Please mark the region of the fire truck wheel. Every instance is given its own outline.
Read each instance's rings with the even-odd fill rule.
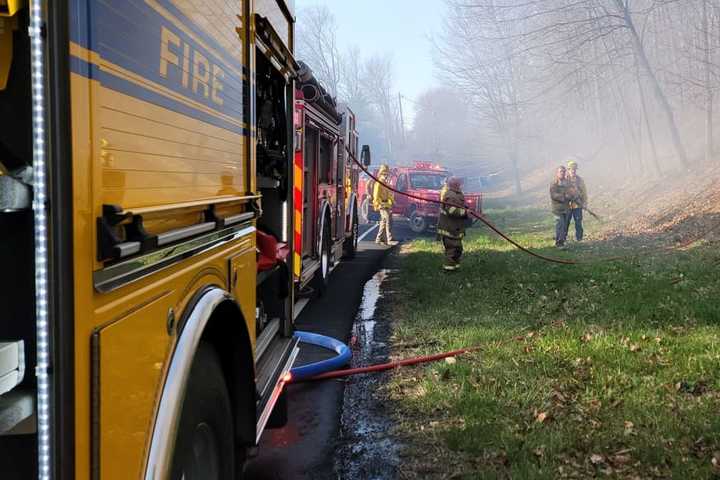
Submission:
[[[417,234],[423,233],[427,228],[427,222],[426,218],[420,215],[415,212],[413,212],[410,217],[409,222],[410,227],[413,232]]]
[[[207,479],[230,480],[234,479],[234,447],[233,416],[229,394],[222,372],[221,365],[216,352],[209,344],[201,343],[195,355],[190,373],[178,431],[173,459],[172,480],[203,480]]]
[[[324,293],[328,285],[331,263],[331,255],[330,222],[327,218],[322,233],[321,241],[320,266],[316,271],[313,281],[313,287],[321,297]]]
[[[357,214],[353,215],[351,235],[345,240],[343,248],[344,248],[344,256],[349,259],[351,259],[355,257],[357,250],[359,234],[359,226]]]

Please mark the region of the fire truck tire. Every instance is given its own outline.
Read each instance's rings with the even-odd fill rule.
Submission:
[[[235,478],[235,459],[236,453],[234,444],[233,415],[230,398],[218,356],[213,347],[205,343],[201,343],[195,355],[190,373],[181,415],[173,458],[172,480],[203,480],[207,479],[230,480]]]
[[[369,215],[370,206],[370,202],[369,197],[366,196],[362,201],[360,207],[360,220],[363,224],[367,224],[369,221],[368,215]]]
[[[321,241],[320,264],[319,268],[316,271],[313,280],[313,287],[320,297],[323,295],[328,285],[332,258],[331,243],[330,222],[327,218],[322,233]]]
[[[359,235],[359,224],[357,214],[356,212],[353,216],[351,228],[351,233],[350,237],[346,238],[343,248],[345,258],[349,259],[353,259],[355,257],[357,250]]]
[[[423,233],[426,231],[428,224],[427,219],[413,211],[409,219],[409,224],[410,228],[414,233],[419,234]]]

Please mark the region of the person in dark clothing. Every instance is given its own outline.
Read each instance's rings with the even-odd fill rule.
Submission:
[[[576,196],[568,182],[566,176],[566,170],[564,166],[559,166],[556,171],[556,178],[550,186],[551,209],[556,218],[555,227],[555,246],[559,248],[564,248],[569,224],[570,206],[570,201]]]
[[[447,183],[447,190],[442,200],[444,203],[441,208],[437,231],[438,237],[441,241],[445,250],[445,255],[446,259],[443,269],[447,271],[453,271],[458,269],[463,251],[463,247],[462,240],[465,234],[465,230],[467,223],[468,214],[465,205],[464,195],[461,189],[461,180],[456,177],[451,177]]]

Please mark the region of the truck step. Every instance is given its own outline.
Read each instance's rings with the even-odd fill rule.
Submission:
[[[256,344],[256,358],[261,358],[272,341],[276,336],[279,330],[280,318],[273,318],[269,323],[262,331],[258,337]]]
[[[36,429],[35,408],[35,393],[31,389],[23,388],[19,388],[0,396],[0,436],[27,434],[35,433]]]
[[[298,339],[294,337],[284,337],[277,335],[259,359],[256,365],[256,385],[258,396],[256,409],[258,413],[257,432],[257,441],[265,426],[284,385],[284,377],[290,370],[299,352]]]
[[[32,189],[28,185],[13,177],[8,175],[0,175],[0,212],[10,212],[26,210],[31,207],[32,197]]]
[[[0,396],[8,392],[21,383],[24,377],[25,364],[24,357],[24,343],[21,341],[13,342],[0,342]]]

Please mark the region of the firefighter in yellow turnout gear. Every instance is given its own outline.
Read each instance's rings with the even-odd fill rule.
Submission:
[[[383,164],[378,171],[378,178],[381,182],[375,182],[373,189],[373,208],[380,213],[380,220],[378,232],[376,238],[376,243],[394,244],[391,231],[392,223],[392,207],[394,203],[394,193],[382,185],[387,184],[389,179],[389,167]]]
[[[463,247],[462,240],[465,234],[465,230],[467,223],[468,214],[465,205],[464,195],[461,189],[461,181],[458,177],[453,177],[448,180],[447,189],[442,198],[444,204],[441,209],[437,232],[445,250],[446,261],[443,267],[445,271],[453,271],[459,268],[459,264],[463,251]]]

